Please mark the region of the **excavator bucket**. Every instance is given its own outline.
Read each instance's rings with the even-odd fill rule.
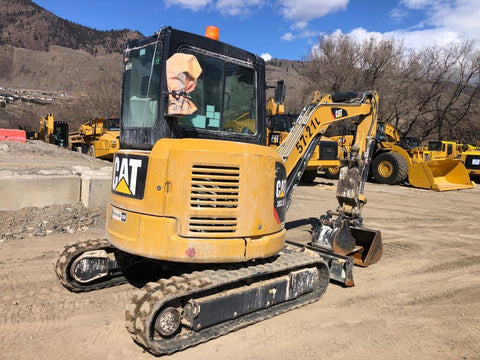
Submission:
[[[473,188],[476,185],[470,180],[469,175],[464,165],[460,160],[452,159],[440,159],[436,160],[424,161],[417,163],[409,163],[409,169],[408,180],[412,186],[416,187],[441,191]]]
[[[363,267],[366,267],[377,262],[381,258],[383,250],[383,245],[381,239],[381,232],[377,230],[373,230],[364,228],[360,228],[350,227],[351,234],[355,240],[356,245],[355,250],[352,254],[348,255],[353,257],[355,265]]]
[[[377,262],[381,258],[383,251],[383,246],[380,231],[351,226],[349,221],[340,218],[334,219],[330,214],[321,217],[319,225],[314,227],[311,245],[314,247],[323,248],[333,252],[338,255],[352,257],[354,264],[362,267],[366,267]]]

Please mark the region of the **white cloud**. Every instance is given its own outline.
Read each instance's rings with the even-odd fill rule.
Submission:
[[[424,11],[425,18],[419,23],[408,28],[382,33],[374,32],[370,32],[363,28],[357,28],[347,34],[360,41],[369,38],[373,36],[378,39],[383,38],[392,38],[403,41],[404,45],[408,48],[419,48],[431,45],[444,45],[451,42],[470,40],[476,42],[477,46],[480,46],[480,7],[477,0],[402,0],[399,7],[393,9],[390,15],[398,20],[407,17],[410,11]]]
[[[440,4],[445,1],[439,0],[402,0],[399,4],[403,5],[408,8],[413,9],[423,9],[427,7],[437,5],[435,4]]]
[[[450,30],[458,33],[461,38],[471,38],[476,40],[480,40],[480,5],[477,0],[456,0],[454,6],[446,6],[442,8],[436,8],[436,11],[432,13],[430,21],[433,26]]]
[[[302,30],[306,28],[308,24],[307,22],[303,21],[301,22],[300,22],[293,24],[290,28],[293,30]]]
[[[357,28],[346,34],[359,42],[373,38],[379,41],[383,39],[395,39],[403,42],[406,48],[420,48],[432,45],[444,45],[450,42],[461,40],[455,32],[444,29],[435,29],[412,31],[403,31],[401,30],[382,33],[376,32],[370,32],[362,28]],[[333,33],[328,36],[334,36],[344,33],[338,29]]]
[[[378,32],[369,32],[363,28],[355,28],[349,33],[347,34],[350,36],[355,40],[359,42],[363,42],[365,40],[370,40],[368,39],[373,38],[378,41],[385,37],[387,37]],[[341,31],[337,29],[337,33],[340,32],[341,34]]]
[[[297,34],[294,34],[290,32],[285,33],[281,38],[281,40],[290,42],[294,40],[295,39],[299,39],[313,37],[318,35],[318,33],[313,31],[305,30]]]
[[[419,48],[434,45],[444,45],[453,42],[462,40],[455,31],[451,31],[447,29],[433,29],[429,30],[424,30],[404,32],[397,32],[387,33],[386,35],[392,34],[390,35],[396,38],[403,39],[405,46],[409,48]]]
[[[308,22],[313,19],[322,17],[329,14],[337,11],[346,9],[349,0],[304,0],[300,1],[296,0],[281,0],[277,2],[277,4],[284,18],[293,22],[290,28],[293,32],[288,32],[281,36],[281,40],[291,42],[296,39],[308,38],[313,37],[318,35],[319,32],[308,30]]]
[[[280,10],[284,17],[297,23],[302,22],[307,22],[313,19],[322,17],[326,15],[346,8],[349,1],[350,0],[282,0],[279,2]]]
[[[216,2],[215,9],[219,11],[222,15],[236,16],[247,16],[251,12],[251,8],[258,7],[262,7],[264,0],[219,0]]]
[[[269,53],[263,53],[259,56],[265,60],[263,61],[269,61],[273,58],[272,57]]]
[[[293,41],[294,37],[294,35],[290,32],[286,33],[281,37],[281,41],[282,40],[289,42]]]
[[[182,8],[182,9],[186,9],[194,11],[198,11],[203,9],[207,7],[212,1],[213,0],[165,0],[165,3],[166,7],[174,6],[178,6]]]

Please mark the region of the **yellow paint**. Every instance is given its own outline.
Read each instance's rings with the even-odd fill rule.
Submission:
[[[276,150],[267,147],[251,144],[199,139],[160,139],[151,152],[118,150],[120,154],[149,156],[144,199],[136,199],[111,192],[107,221],[108,240],[115,246],[128,252],[156,259],[185,262],[234,262],[271,256],[279,252],[284,245],[284,224],[278,223],[274,215],[275,163],[281,161]],[[117,221],[110,216],[112,207],[127,213],[126,222]],[[117,188],[122,189],[121,181]]]

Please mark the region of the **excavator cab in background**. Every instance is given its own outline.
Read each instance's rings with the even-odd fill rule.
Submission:
[[[374,91],[316,96],[303,110],[285,141],[276,149],[266,146],[265,63],[259,56],[218,41],[166,27],[152,36],[129,42],[124,52],[120,149],[114,155],[111,194],[106,216],[108,240],[91,241],[67,247],[57,260],[56,271],[61,284],[73,291],[88,291],[123,282],[125,267],[149,259],[178,275],[146,284],[134,297],[126,312],[126,327],[136,342],[153,354],[169,354],[319,299],[325,291],[330,279],[353,287],[352,267],[354,263],[367,266],[378,261],[382,253],[381,232],[364,228],[362,210],[365,203],[364,187],[376,129],[378,96]],[[320,138],[330,124],[354,118],[358,125],[352,152],[342,161],[337,197],[338,208],[318,218],[310,244],[298,244],[286,239],[285,215],[293,193]],[[272,106],[272,116],[280,107]]]
[[[279,146],[286,138],[291,128],[292,128],[298,117],[298,114],[277,114],[279,115],[272,116],[270,120],[270,124],[267,125],[267,146],[271,146],[275,148]]]
[[[343,148],[340,144],[342,140],[341,137],[329,138],[322,136],[309,161],[302,176],[301,181],[305,183],[313,183],[318,174],[318,170],[323,170],[326,178],[338,179],[339,165],[339,157],[343,157]],[[293,127],[299,116],[298,114],[292,114],[279,114],[270,117],[267,129],[267,145],[276,148],[285,140]],[[350,142],[353,143],[353,136],[351,136]]]

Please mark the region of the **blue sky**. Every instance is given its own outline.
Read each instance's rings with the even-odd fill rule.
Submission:
[[[220,27],[220,40],[263,56],[265,59],[274,58],[300,60],[308,55],[319,36],[338,33],[349,34],[356,39],[361,40],[371,37],[403,39],[405,46],[416,48],[433,44],[442,44],[453,41],[472,40],[480,47],[480,0],[372,0],[368,1],[354,0],[190,0],[77,0],[68,2],[64,0],[33,0],[39,5],[58,16],[76,23],[101,30],[122,29],[126,28],[139,31],[147,37],[165,25],[202,35],[206,25],[214,25]]]

